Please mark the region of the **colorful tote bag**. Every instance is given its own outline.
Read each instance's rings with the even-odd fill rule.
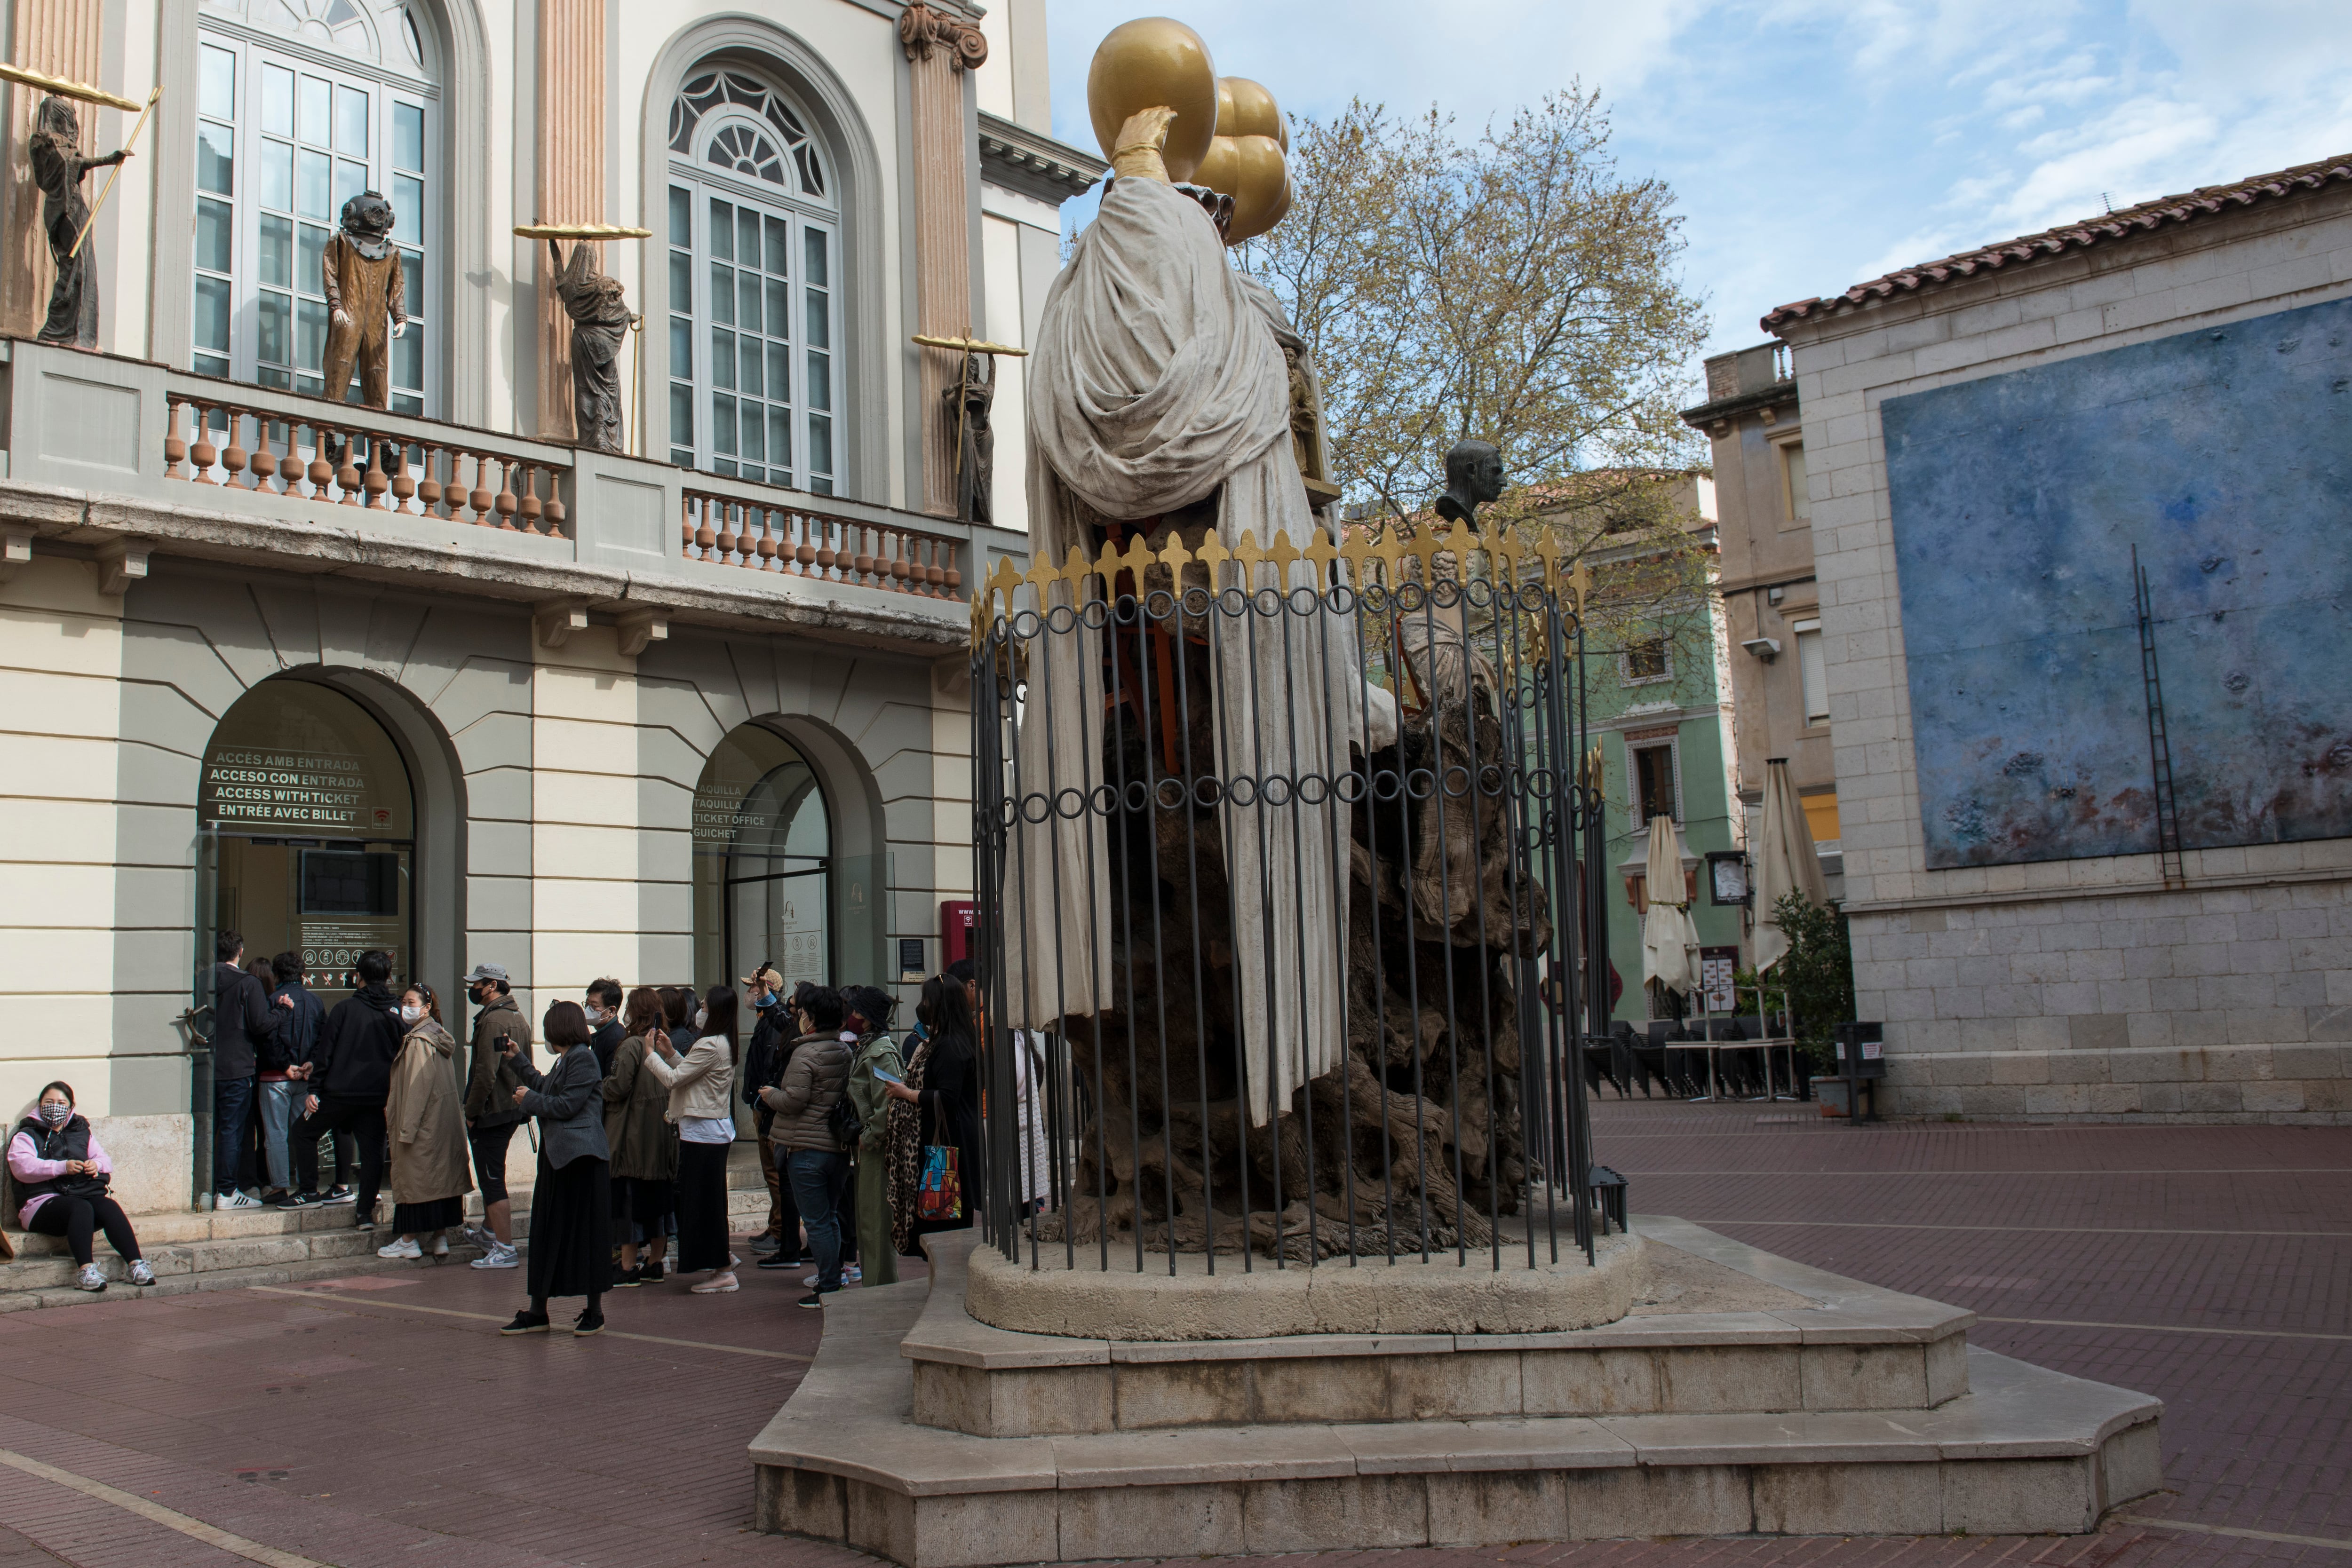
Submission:
[[[960,1150],[950,1145],[926,1146],[917,1200],[917,1216],[924,1222],[951,1221],[963,1218],[963,1207],[959,1164]]]

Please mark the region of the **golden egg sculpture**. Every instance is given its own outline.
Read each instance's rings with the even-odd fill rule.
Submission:
[[[1290,144],[1286,121],[1270,90],[1251,78],[1229,77],[1219,79],[1220,116],[1217,129],[1220,135],[1234,137],[1262,135],[1273,138],[1286,154]]]
[[[1239,244],[1270,231],[1286,208],[1288,187],[1286,163],[1281,145],[1270,135],[1232,137],[1234,174],[1231,187],[1213,186],[1234,197],[1234,208],[1227,231],[1228,244]]]
[[[1113,29],[1097,47],[1089,68],[1087,92],[1091,120],[1105,158],[1114,155],[1118,135],[1129,118],[1147,109],[1164,106],[1175,111],[1161,154],[1171,181],[1191,183],[1217,132],[1218,81],[1208,47],[1194,29],[1168,17],[1150,17],[1129,21]]]

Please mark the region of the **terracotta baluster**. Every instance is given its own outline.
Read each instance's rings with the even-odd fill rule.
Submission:
[[[961,574],[956,563],[956,544],[950,540],[941,547],[946,556],[945,584],[945,598],[961,599]]]
[[[187,405],[185,400],[175,395],[166,394],[166,424],[163,445],[167,463],[165,477],[184,479],[189,476],[179,472],[180,465],[187,458],[188,444],[180,434],[181,413]]]
[[[830,519],[812,519],[818,528],[820,544],[816,562],[820,578],[830,581],[838,558],[835,546],[835,526]]]
[[[762,526],[757,546],[759,559],[755,569],[763,571],[775,571],[778,550],[778,538],[779,514],[772,507],[762,508]]]
[[[486,471],[489,459],[486,454],[471,454],[475,460],[476,469],[473,486],[467,499],[474,515],[472,519],[478,526],[487,526],[493,503],[492,493],[487,488]]]
[[[552,537],[566,538],[564,525],[567,515],[566,508],[561,498],[560,482],[562,476],[561,471],[551,467],[547,472],[548,479],[548,496],[543,505],[543,516],[547,526],[545,530]]]
[[[812,536],[817,521],[807,513],[799,513],[794,515],[799,533],[799,541],[794,551],[797,575],[813,576],[812,569],[818,559],[818,551]]]
[[[227,422],[226,444],[221,455],[221,464],[226,475],[222,484],[227,487],[247,488],[243,476],[247,465],[248,454],[240,443],[239,431],[243,416],[242,411],[232,406],[226,410]]]
[[[209,405],[198,402],[195,406],[197,417],[196,439],[189,448],[194,468],[194,482],[203,485],[215,485],[219,483],[211,471],[216,456],[216,449],[211,439],[210,418],[212,411]]]
[[[494,501],[494,507],[499,519],[498,527],[508,531],[516,531],[513,519],[518,509],[518,499],[512,488],[512,480],[515,464],[511,459],[499,459],[501,476],[500,488]]]
[[[720,528],[718,537],[718,555],[715,559],[725,564],[734,564],[740,539],[736,526],[737,504],[732,502],[720,502],[721,516]]]
[[[862,524],[856,527],[858,549],[853,562],[856,573],[855,580],[861,585],[871,585],[874,573],[875,561],[871,529]]]
[[[892,530],[889,537],[891,554],[887,568],[889,579],[888,587],[893,591],[903,593],[908,591],[908,580],[911,570],[908,538],[901,530]]]
[[[540,535],[542,531],[539,526],[543,509],[538,492],[539,467],[535,465],[522,465],[523,485],[519,508],[522,531]]]
[[[695,504],[699,509],[690,517],[688,538],[690,558],[707,561],[714,559],[717,537],[712,522],[713,511],[719,504],[707,496]],[[698,558],[690,554],[696,549],[701,552]]]
[[[434,476],[436,460],[446,458],[446,450],[427,444],[420,448],[420,477],[415,488],[423,516],[438,517],[443,515],[439,509],[443,496],[443,486]]]
[[[359,507],[362,482],[361,472],[357,466],[356,449],[360,437],[356,431],[345,429],[337,432],[341,461],[333,473],[340,494],[340,506]]]
[[[927,595],[935,598],[945,597],[942,589],[946,573],[940,559],[944,548],[943,541],[932,538],[927,541],[926,560]]]
[[[369,436],[370,455],[369,464],[362,481],[364,498],[362,504],[367,509],[380,509],[383,505],[383,497],[390,487],[391,480],[383,465],[385,441],[381,434]]]
[[[311,498],[325,501],[330,497],[330,488],[334,471],[326,455],[333,437],[328,427],[314,423],[310,425],[312,440],[312,458],[306,467],[305,476],[311,486]]]
[[[251,464],[254,488],[268,493],[277,493],[278,463],[272,449],[271,431],[274,421],[265,413],[257,416],[258,438],[257,450],[253,454]]]
[[[393,497],[393,510],[404,514],[409,511],[408,503],[419,490],[418,481],[410,474],[409,444],[404,441],[394,444],[394,465],[391,472],[391,491]]]

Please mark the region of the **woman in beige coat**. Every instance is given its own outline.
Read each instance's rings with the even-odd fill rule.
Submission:
[[[402,999],[401,1017],[407,1032],[392,1071],[384,1120],[391,1154],[390,1185],[394,1202],[391,1226],[396,1239],[377,1250],[384,1258],[446,1257],[448,1249],[444,1231],[463,1224],[465,1196],[473,1189],[462,1098],[455,1061],[456,1041],[440,1021],[436,999],[429,985],[411,984]]]
[[[708,1277],[690,1287],[694,1293],[728,1293],[740,1288],[733,1270],[739,1260],[729,1249],[727,1167],[736,1133],[732,1109],[733,1053],[738,1002],[731,988],[711,987],[694,1019],[696,1040],[683,1056],[666,1040],[649,1036],[642,1068],[667,1090],[667,1120],[677,1128],[679,1140],[675,1196],[678,1226],[678,1273],[707,1273]]]

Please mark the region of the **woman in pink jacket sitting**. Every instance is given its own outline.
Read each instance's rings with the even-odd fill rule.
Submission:
[[[21,1198],[20,1223],[27,1231],[67,1238],[79,1269],[75,1284],[83,1291],[103,1291],[109,1282],[93,1257],[93,1231],[101,1228],[116,1251],[129,1263],[129,1281],[137,1286],[153,1285],[155,1277],[142,1253],[129,1219],[107,1191],[113,1166],[86,1119],[76,1112],[73,1089],[63,1082],[51,1082],[41,1090],[35,1114],[26,1117],[10,1138],[6,1161]]]

